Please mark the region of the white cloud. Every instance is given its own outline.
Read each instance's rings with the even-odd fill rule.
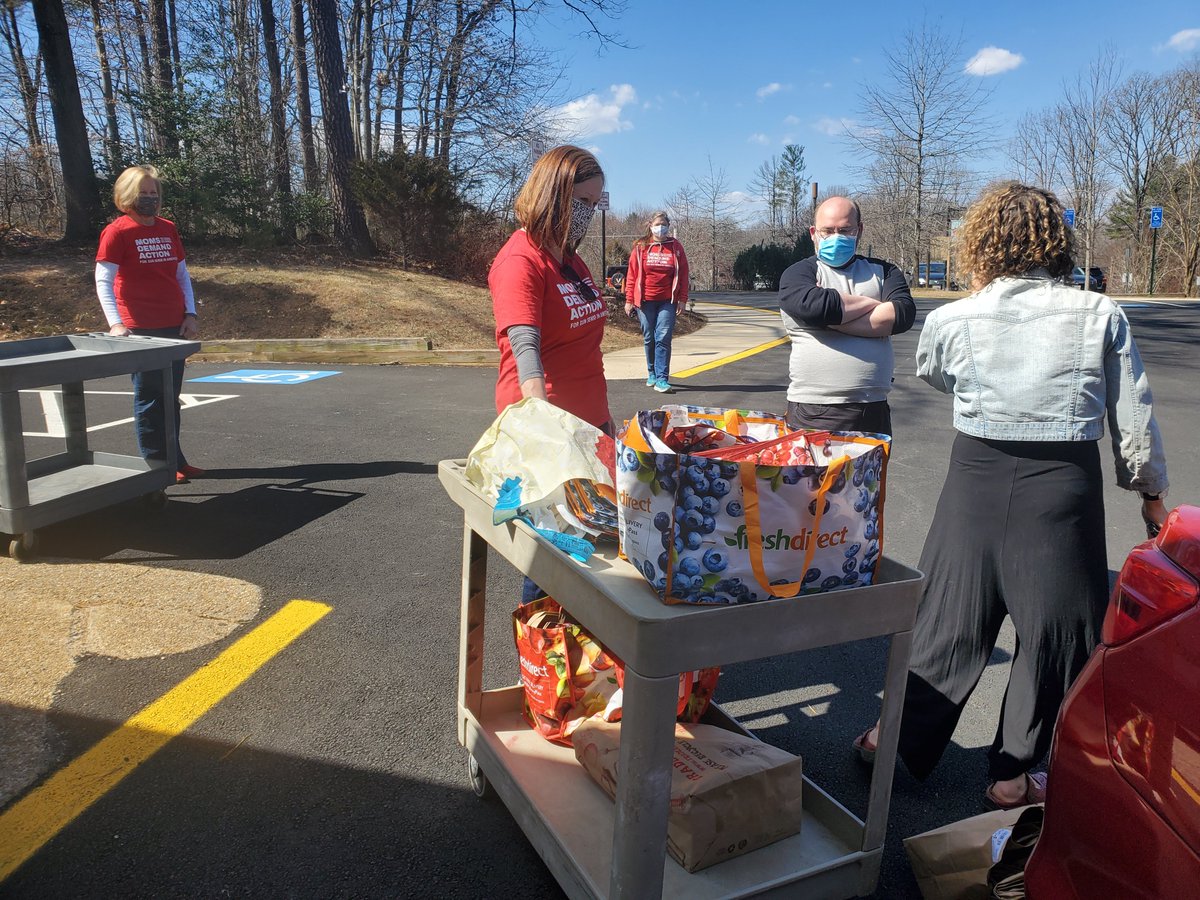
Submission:
[[[764,133],[752,133],[747,139],[747,143],[754,143],[762,145],[765,145],[769,143],[769,138]]]
[[[829,81],[825,81],[822,85],[823,88],[828,89],[833,87],[833,83]]]
[[[1191,29],[1185,29],[1175,33],[1166,44],[1167,48],[1180,52],[1189,52],[1200,46],[1200,28],[1193,28]]]
[[[842,136],[857,129],[858,125],[854,120],[846,118],[838,118],[824,117],[814,122],[813,126],[816,130],[827,135],[834,136]]]
[[[773,82],[759,88],[756,92],[757,97],[761,100],[767,97],[785,90],[790,90],[790,85],[784,85],[778,82]]]
[[[1005,49],[992,46],[988,46],[980,50],[969,60],[964,69],[967,74],[983,77],[999,74],[1016,68],[1022,64],[1024,60],[1023,56]]]
[[[550,117],[563,133],[581,136],[590,136],[607,134],[633,129],[633,123],[621,117],[624,107],[637,104],[636,90],[630,84],[611,85],[607,99],[593,93],[569,102],[550,111]]]
[[[797,126],[802,124],[802,120],[798,117],[794,115],[788,115],[783,121],[784,124],[792,127]]]

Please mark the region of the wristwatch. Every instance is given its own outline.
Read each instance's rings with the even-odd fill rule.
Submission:
[[[1140,495],[1143,501],[1151,502],[1163,500],[1167,495],[1167,490],[1164,490],[1158,493],[1150,493],[1140,492]]]

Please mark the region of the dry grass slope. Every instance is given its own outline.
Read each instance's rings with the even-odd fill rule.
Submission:
[[[486,288],[421,272],[405,270],[383,261],[361,262],[307,248],[261,252],[218,250],[189,247],[189,266],[201,315],[201,339],[277,338],[428,337],[436,349],[478,349],[495,347],[490,296]],[[0,255],[0,341],[60,333],[102,330],[106,327],[93,289],[94,251],[49,247],[30,253]],[[604,343],[605,352],[639,344],[642,339],[635,323],[611,313]],[[699,317],[685,314],[679,324],[679,334],[692,330],[702,323]]]

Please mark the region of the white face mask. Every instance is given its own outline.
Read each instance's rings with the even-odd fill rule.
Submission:
[[[668,235],[669,226],[664,224],[651,225],[651,232],[655,239],[662,240]]]

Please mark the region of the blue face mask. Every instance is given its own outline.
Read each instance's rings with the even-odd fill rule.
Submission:
[[[851,259],[855,252],[858,237],[852,237],[836,234],[820,240],[817,255],[820,260],[835,268],[843,265]]]

